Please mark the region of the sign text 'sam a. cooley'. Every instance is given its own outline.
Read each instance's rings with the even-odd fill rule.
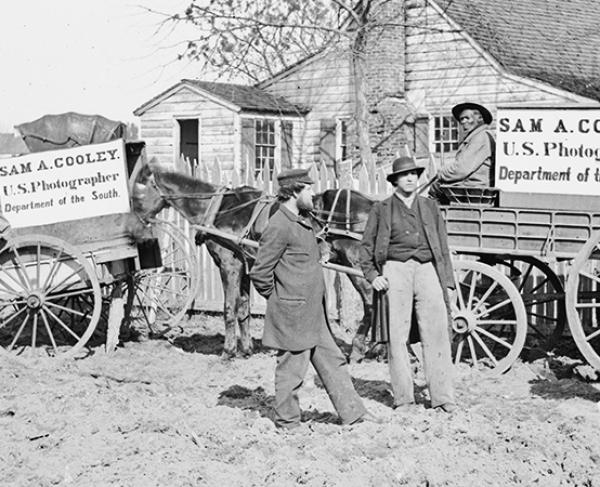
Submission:
[[[124,146],[123,139],[103,143],[53,151],[39,152],[13,158],[0,159],[0,202],[2,214],[13,228],[19,228],[119,213],[126,213],[130,211],[130,205]]]
[[[549,107],[545,108],[533,107],[508,107],[498,109],[497,124],[495,186],[506,192],[519,193],[537,193],[575,195],[600,195],[600,107]]]

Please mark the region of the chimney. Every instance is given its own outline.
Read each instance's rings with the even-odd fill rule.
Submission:
[[[369,26],[366,35],[366,54],[365,93],[369,112],[368,119],[370,140],[378,165],[388,164],[402,152],[406,144],[410,145],[414,129],[414,119],[409,112],[404,98],[405,84],[405,0],[372,0]]]

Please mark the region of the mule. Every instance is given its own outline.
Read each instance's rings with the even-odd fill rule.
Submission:
[[[250,185],[224,191],[217,186],[181,173],[153,168],[144,171],[137,179],[144,186],[134,199],[134,209],[141,219],[150,219],[167,206],[173,207],[192,224],[209,224],[225,233],[258,241],[270,217],[276,210],[276,200]],[[240,245],[233,239],[222,238],[208,233],[198,232],[195,239],[197,245],[205,244],[210,255],[219,270],[224,292],[224,307],[225,339],[223,357],[248,356],[253,352],[250,331],[250,282],[248,271],[254,256],[254,250]],[[330,262],[359,268],[359,237],[364,228],[373,200],[355,191],[328,190],[315,196],[315,230],[323,230],[326,237],[326,250]],[[364,304],[364,316],[353,340],[352,359],[359,360],[364,354],[366,337],[372,313],[372,290],[365,278],[349,276]],[[240,339],[238,347],[237,332],[238,326]],[[341,208],[350,209],[342,214]]]

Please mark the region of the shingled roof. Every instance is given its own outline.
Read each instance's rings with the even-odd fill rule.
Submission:
[[[538,80],[580,95],[600,100],[600,10],[597,0],[434,0],[437,4],[499,63],[508,71],[514,74]]]
[[[187,85],[193,88],[195,87],[244,110],[256,111],[264,113],[295,115],[302,115],[311,110],[309,108],[293,104],[284,98],[272,95],[265,91],[257,87],[236,84],[211,82],[203,81],[192,79],[183,79],[181,82],[156,96],[135,110],[133,114],[140,115],[148,108],[153,105],[174,89],[183,85]]]

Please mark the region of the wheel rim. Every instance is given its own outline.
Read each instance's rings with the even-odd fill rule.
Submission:
[[[163,333],[179,322],[188,310],[196,296],[198,283],[197,260],[195,255],[196,247],[180,230],[171,223],[161,220],[157,220],[152,223],[152,232],[159,241],[162,263],[162,267],[140,270],[135,274],[134,281],[133,314],[141,315],[154,333]]]
[[[0,252],[0,350],[5,353],[21,354],[26,350],[42,350],[49,355],[67,357],[78,353],[86,343],[96,327],[100,313],[100,286],[92,267],[77,249],[63,241],[54,237],[32,235],[11,239]]]
[[[482,256],[482,262],[496,267],[508,276],[521,296],[526,309],[528,330],[524,350],[540,350],[548,351],[554,349],[563,335],[566,320],[565,293],[562,282],[553,270],[545,263],[531,256]]]
[[[579,350],[590,365],[600,370],[600,242],[600,232],[595,232],[582,248],[574,260],[568,275],[566,290],[566,302],[567,318],[570,330]]]
[[[456,261],[454,265],[456,292],[452,304],[452,325],[453,337],[452,341],[453,357],[455,364],[462,362],[484,369],[488,374],[499,374],[507,370],[519,355],[525,342],[527,326],[525,306],[516,288],[507,277],[492,267],[480,262],[466,261]]]

